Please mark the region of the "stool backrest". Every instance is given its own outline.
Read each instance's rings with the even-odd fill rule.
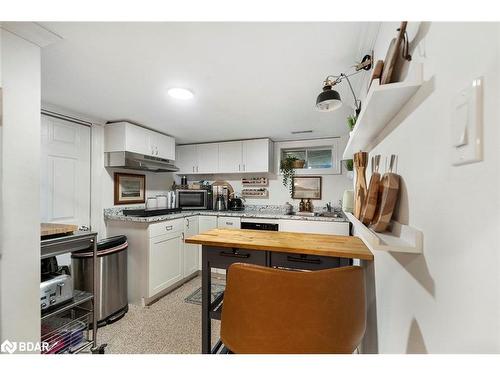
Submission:
[[[364,274],[362,267],[354,266],[308,272],[291,271],[240,263],[229,266],[223,303],[221,323],[221,339],[225,346],[235,353],[352,353],[359,344],[365,332],[366,318]]]

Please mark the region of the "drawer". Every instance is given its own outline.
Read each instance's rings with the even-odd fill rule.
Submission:
[[[182,232],[184,228],[184,219],[176,219],[172,220],[164,221],[152,224],[149,225],[149,236],[150,238],[162,235],[178,232]]]
[[[318,270],[346,266],[350,264],[350,259],[333,257],[328,257],[311,255],[287,253],[271,252],[270,257],[270,262],[272,267],[309,270]]]
[[[217,224],[218,228],[229,228],[240,229],[240,225],[241,219],[238,217],[229,217],[219,216],[218,219]]]
[[[239,249],[226,248],[204,247],[208,253],[208,258],[211,267],[215,268],[226,269],[233,263],[247,263],[266,266],[266,251]]]

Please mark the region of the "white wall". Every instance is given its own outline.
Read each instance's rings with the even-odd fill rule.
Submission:
[[[398,220],[422,230],[424,234],[424,253],[420,255],[375,252],[375,270],[378,332],[369,332],[378,336],[378,352],[386,353],[500,353],[500,294],[499,275],[500,257],[499,234],[500,173],[499,104],[499,68],[500,28],[498,23],[425,23],[420,25],[413,48],[413,60],[424,62],[424,76],[426,89],[419,93],[421,104],[412,109],[406,119],[370,153],[386,155],[393,153],[399,155],[398,172],[402,177],[402,191],[396,216]],[[484,161],[459,167],[450,164],[450,125],[452,97],[479,76],[484,76]],[[383,23],[375,47],[375,60],[384,58],[389,43],[397,27],[397,23]],[[367,327],[371,331],[375,329],[374,325]]]
[[[40,318],[39,295],[40,271],[40,199],[39,195],[40,171],[40,53],[39,47],[0,28],[1,42],[1,77],[3,117],[1,146],[2,178],[1,182],[0,291],[0,343],[4,340],[38,342],[40,338]]]

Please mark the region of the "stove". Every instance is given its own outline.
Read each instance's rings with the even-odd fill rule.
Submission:
[[[182,212],[180,208],[156,208],[154,209],[125,209],[122,211],[124,216],[146,217],[156,216],[160,216],[178,213]]]

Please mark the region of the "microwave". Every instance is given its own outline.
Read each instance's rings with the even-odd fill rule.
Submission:
[[[197,190],[191,189],[180,189],[176,191],[176,199],[178,208],[185,210],[205,210],[212,209],[213,199],[212,192],[207,190],[201,189]]]

